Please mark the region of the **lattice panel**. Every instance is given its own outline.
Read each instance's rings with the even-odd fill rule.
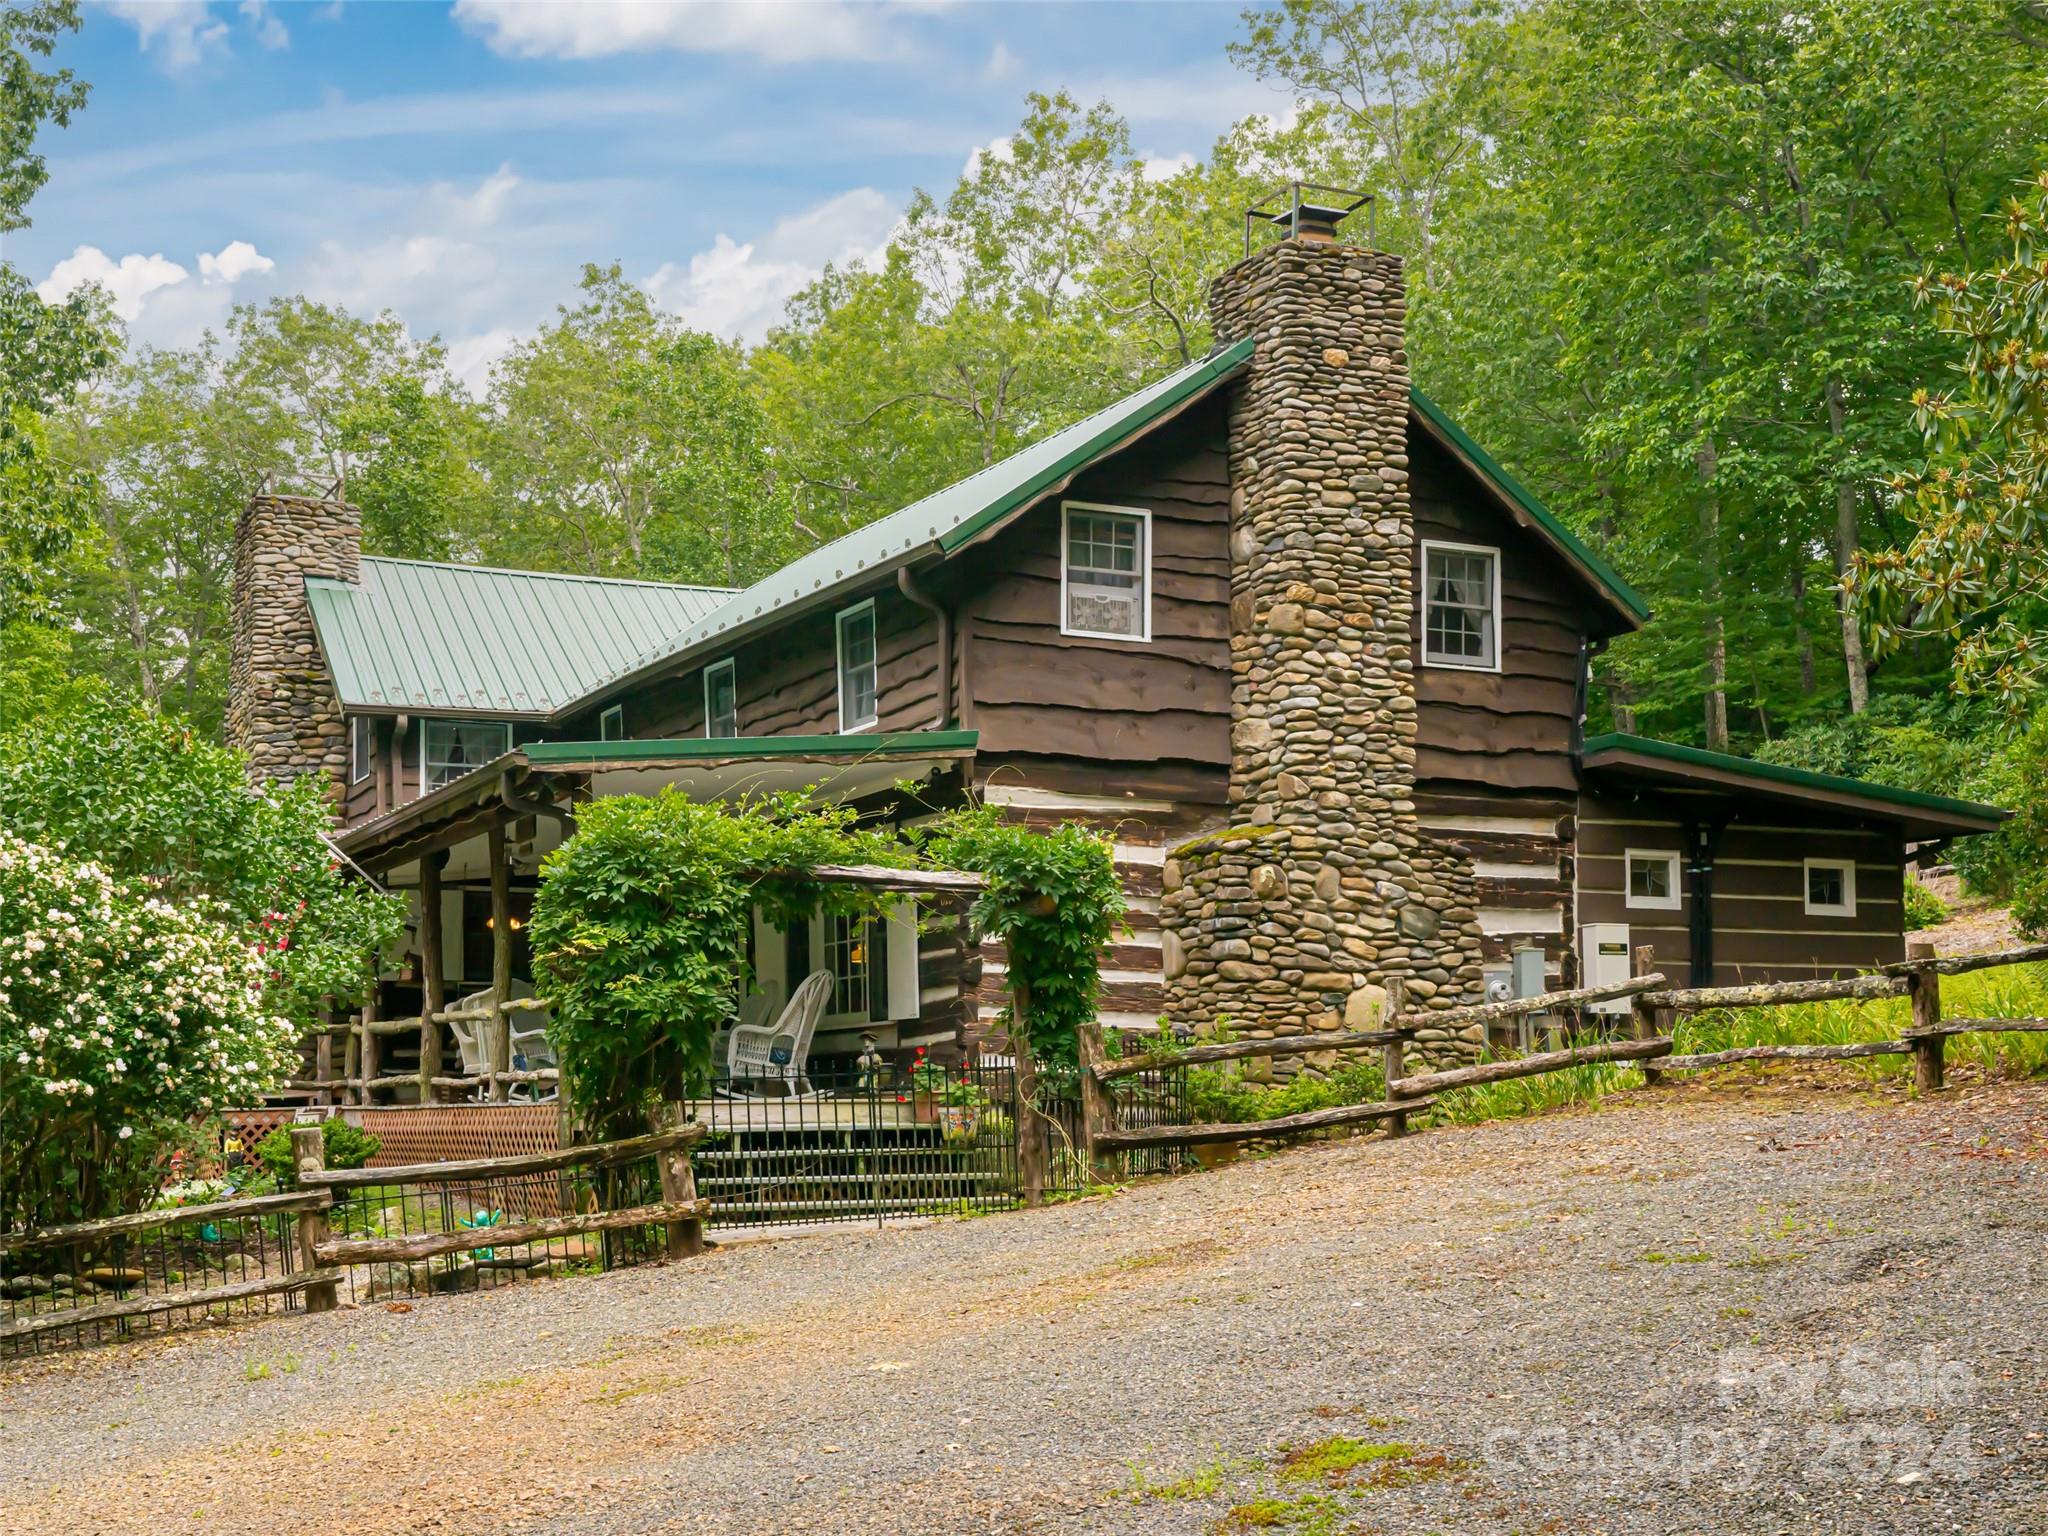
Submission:
[[[382,1145],[369,1166],[384,1167],[465,1159],[508,1157],[554,1151],[559,1147],[559,1111],[554,1103],[534,1104],[363,1107],[343,1110],[348,1121],[381,1138]]]

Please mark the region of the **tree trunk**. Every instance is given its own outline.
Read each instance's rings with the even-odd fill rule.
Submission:
[[[1711,437],[1706,438],[1698,452],[1696,462],[1703,493],[1700,516],[1706,616],[1703,623],[1709,684],[1704,702],[1706,743],[1709,750],[1726,751],[1729,743],[1727,688],[1727,648],[1722,602],[1722,582],[1719,539],[1720,527],[1720,505],[1712,485],[1718,468],[1718,455]]]
[[[1806,597],[1806,575],[1804,559],[1795,562],[1792,574],[1792,592],[1794,604],[1794,635],[1799,664],[1801,695],[1810,699],[1817,691],[1817,675],[1812,639],[1804,618],[1804,604]]]
[[[1869,698],[1868,666],[1861,636],[1859,618],[1845,588],[1838,586],[1837,597],[1851,714],[1860,714],[1867,709]],[[1838,578],[1845,577],[1852,568],[1860,546],[1857,484],[1854,478],[1845,474],[1836,487],[1835,561]],[[1826,402],[1831,434],[1839,441],[1845,436],[1846,414],[1842,387],[1838,379],[1830,379],[1826,389]]]

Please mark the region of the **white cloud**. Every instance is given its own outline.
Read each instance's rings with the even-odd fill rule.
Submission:
[[[998,40],[993,46],[982,72],[982,79],[992,83],[1007,79],[1018,73],[1023,61],[1002,41]]]
[[[239,7],[240,14],[250,25],[258,43],[267,50],[276,51],[288,49],[290,45],[290,35],[281,20],[269,10],[268,0],[241,0]]]
[[[1147,181],[1158,182],[1167,181],[1199,164],[1198,157],[1191,152],[1185,151],[1171,156],[1151,154],[1142,157],[1142,175]]]
[[[96,246],[79,245],[70,256],[58,261],[47,278],[37,286],[38,295],[50,304],[60,301],[78,288],[94,282],[109,291],[115,314],[125,323],[133,324],[140,316],[149,294],[190,280],[187,269],[157,253],[146,256],[136,253],[114,260]]]
[[[260,254],[250,242],[238,240],[230,243],[216,254],[201,253],[197,261],[202,277],[209,283],[233,285],[246,275],[269,273],[276,267],[273,260]]]
[[[656,302],[694,327],[757,342],[781,318],[787,299],[816,277],[828,262],[840,264],[879,261],[898,219],[897,211],[881,193],[865,186],[842,194],[778,223],[759,240],[741,243],[721,231],[710,248],[694,254],[684,266],[666,262],[644,282]]]
[[[976,146],[970,150],[963,167],[962,176],[970,179],[976,176],[984,159],[989,158],[1008,163],[1013,157],[1013,135],[1000,135],[984,145]]]
[[[167,72],[180,73],[196,68],[214,50],[225,47],[228,27],[212,15],[205,0],[110,0],[108,11],[136,28],[139,48]]]
[[[481,333],[447,342],[447,364],[450,372],[467,387],[472,396],[481,398],[488,389],[491,367],[524,338],[524,333],[509,327],[496,327]]]
[[[538,0],[457,0],[453,14],[497,53],[515,57],[592,58],[625,53],[665,51],[750,54],[774,62],[878,58],[893,50],[883,22],[888,7],[833,0],[787,3],[777,0],[587,0],[574,4]]]

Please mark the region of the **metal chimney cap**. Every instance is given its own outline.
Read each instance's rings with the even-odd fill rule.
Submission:
[[[1300,181],[1288,182],[1260,195],[1245,211],[1245,253],[1248,257],[1253,248],[1254,224],[1265,223],[1281,226],[1287,237],[1332,243],[1339,241],[1338,224],[1360,208],[1368,209],[1367,247],[1374,242],[1374,195],[1353,189]]]

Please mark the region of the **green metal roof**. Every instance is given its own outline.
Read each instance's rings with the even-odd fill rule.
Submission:
[[[1755,781],[1761,786],[1787,788],[1827,796],[1848,797],[1915,813],[1910,819],[1935,819],[1972,824],[1956,830],[1991,830],[2012,814],[1998,807],[1750,759],[1676,743],[1621,733],[1609,733],[1587,738],[1581,748],[1583,765],[1592,770],[1614,765],[1614,759],[1630,755]]]
[[[628,764],[648,761],[847,757],[973,752],[979,740],[976,730],[935,731],[831,735],[613,740],[593,742],[535,742],[520,749],[530,764],[552,766],[598,762]]]
[[[1452,444],[1455,449],[1513,505],[1523,513],[1560,553],[1609,598],[1636,627],[1648,619],[1651,613],[1646,601],[1589,547],[1485,451],[1436,404],[1418,388],[1410,393],[1415,409]]]
[[[628,663],[710,613],[732,595],[724,589],[370,557],[363,559],[358,583],[311,576],[306,583],[316,631],[345,709],[545,716],[577,698]]]
[[[950,554],[986,534],[1110,450],[1217,386],[1249,363],[1253,345],[1248,338],[1192,364],[978,472],[793,561],[612,673],[593,693],[606,693],[635,675],[669,663],[716,642],[722,650],[746,630],[926,556]]]

